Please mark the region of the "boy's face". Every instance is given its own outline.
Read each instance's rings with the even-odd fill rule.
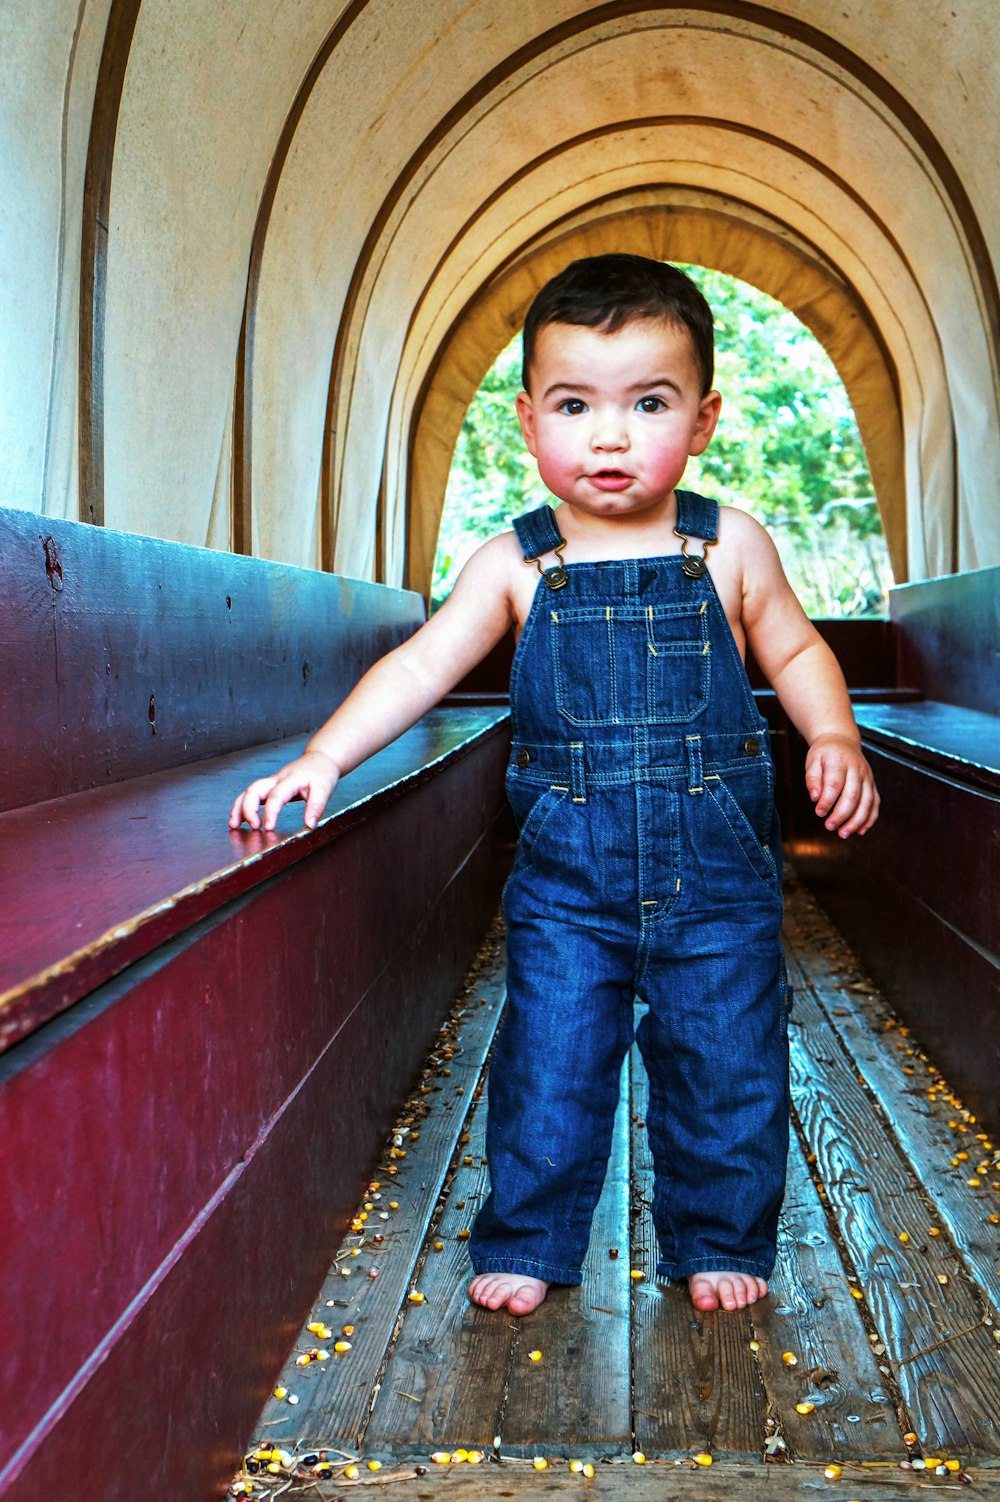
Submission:
[[[573,507],[600,517],[632,515],[665,505],[683,474],[688,458],[704,451],[714,431],[722,399],[716,391],[701,396],[701,381],[688,331],[664,320],[635,319],[614,333],[563,323],[548,324],[539,331],[531,371],[531,390],[517,396],[517,409],[526,446],[537,461],[540,476],[552,494]]]

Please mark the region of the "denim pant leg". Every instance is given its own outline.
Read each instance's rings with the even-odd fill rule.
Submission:
[[[508,1004],[489,1066],[486,1146],[492,1189],[476,1220],[469,1248],[476,1271],[514,1272],[564,1284],[579,1284],[594,1211],[606,1174],[619,1091],[622,1062],[632,1039],[632,950],[589,928],[538,917],[516,918],[508,913]]]
[[[637,1031],[651,1085],[647,1125],[655,1170],[653,1215],[661,1251],[658,1275],[680,1279],[698,1271],[729,1269],[769,1277],[775,1260],[778,1216],[784,1192],[789,1116],[786,972],[777,932],[780,913],[766,900],[721,923],[717,916],[686,916],[683,925],[662,924],[662,943],[654,943],[639,993],[650,1006]]]

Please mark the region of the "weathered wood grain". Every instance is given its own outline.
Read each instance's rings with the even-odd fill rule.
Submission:
[[[258,1433],[277,1443],[310,1447],[326,1445],[354,1453],[367,1422],[375,1389],[400,1318],[418,1261],[425,1252],[425,1230],[451,1164],[502,1009],[505,955],[498,939],[437,1040],[420,1083],[401,1114],[401,1121],[412,1119],[415,1125],[404,1139],[406,1158],[391,1161],[398,1171],[394,1177],[377,1168],[372,1177],[380,1186],[363,1233],[348,1232],[334,1256],[330,1272],[306,1323],[324,1321],[338,1336],[344,1323],[354,1325],[351,1352],[302,1369],[294,1363],[299,1353],[331,1344],[302,1328],[278,1383],[300,1398],[296,1408],[272,1398],[261,1417]],[[379,1271],[377,1280],[367,1276],[370,1269]],[[437,1301],[428,1294],[428,1309]]]
[[[595,1215],[589,1250],[584,1263],[582,1285],[578,1288],[555,1288],[535,1312],[519,1320],[519,1341],[510,1371],[507,1406],[501,1430],[503,1455],[532,1455],[541,1452],[589,1458],[630,1453],[633,1447],[630,1402],[630,1284],[628,1258],[629,1232],[629,1078],[626,1064],[615,1125],[610,1166]],[[533,1364],[526,1354],[535,1348],[542,1351],[542,1361]],[[609,1248],[619,1248],[618,1258],[609,1257]]]
[[[777,1262],[769,1284],[769,1295],[751,1309],[751,1322],[759,1346],[758,1359],[773,1414],[793,1460],[903,1460],[907,1455],[889,1392],[881,1374],[856,1302],[852,1297],[835,1241],[797,1138],[793,1132],[789,1155],[786,1194],[780,1221]],[[795,1408],[799,1402],[813,1402],[815,1410],[803,1416]],[[786,1351],[797,1358],[794,1367],[782,1360]]]
[[[1000,1214],[1000,1152],[978,1122],[956,1104],[956,1097],[881,995],[862,974],[851,951],[807,891],[799,885],[791,890],[788,922],[801,972],[815,993],[832,1028],[862,1068],[879,1101],[880,1110],[910,1162],[916,1166],[937,1225],[950,1235],[969,1271],[992,1305],[994,1318],[1000,1321],[1000,1224],[988,1217]],[[979,1186],[969,1186],[969,1177],[980,1177]],[[992,1143],[992,1152],[983,1145],[983,1138]],[[969,1156],[954,1163],[957,1153]]]
[[[761,1456],[765,1434],[766,1400],[758,1368],[748,1344],[754,1333],[749,1311],[704,1313],[693,1309],[685,1286],[658,1287],[654,1281],[657,1251],[651,1213],[653,1166],[644,1124],[648,1087],[638,1048],[632,1051],[633,1109],[633,1267],[645,1272],[645,1279],[633,1286],[633,1335],[634,1429],[637,1448],[648,1455],[689,1455],[700,1452],[724,1454],[732,1460]]]
[[[848,1258],[855,1268],[868,1314],[885,1350],[883,1375],[896,1382],[907,1412],[902,1417],[926,1446],[960,1455],[1000,1458],[1000,1367],[991,1331],[983,1325],[982,1298],[968,1281],[958,1255],[947,1238],[927,1235],[932,1220],[918,1179],[888,1132],[862,1077],[825,1018],[792,953],[798,1025],[791,1033],[793,1101],[828,1201],[836,1217]]]
[[[419,1455],[426,1457],[435,1450],[455,1447],[490,1448],[500,1428],[509,1364],[517,1339],[517,1321],[505,1311],[497,1314],[471,1305],[466,1290],[472,1270],[463,1233],[467,1233],[487,1190],[487,1172],[483,1158],[485,1142],[485,1099],[478,1102],[469,1125],[470,1140],[461,1147],[440,1218],[425,1244],[417,1282],[426,1302],[404,1309],[401,1327],[362,1441],[368,1457]],[[435,1252],[434,1241],[441,1241],[444,1250]]]

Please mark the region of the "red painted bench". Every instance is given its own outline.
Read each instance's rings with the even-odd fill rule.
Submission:
[[[100,1439],[99,1494],[110,1502],[143,1491],[183,1499],[217,1496],[321,1278],[363,1181],[494,908],[504,871],[506,714],[502,706],[442,707],[343,782],[319,828],[303,831],[300,804],[286,811],[274,836],[226,828],[234,791],[292,754],[370,662],[420,624],[423,602],[403,592],[11,512],[0,512],[0,735],[6,771],[0,826],[0,1217],[0,1314],[6,1334],[0,1359],[0,1491],[19,1502],[51,1502]]]

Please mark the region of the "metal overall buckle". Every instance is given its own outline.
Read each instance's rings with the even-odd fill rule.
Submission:
[[[543,570],[539,557],[535,558],[536,567],[547,587],[552,590],[558,590],[564,587],[568,582],[568,577],[563,561],[562,554],[567,544],[563,538],[555,548],[546,551],[554,551],[559,563]]]
[[[687,551],[689,538],[675,527],[674,534],[682,539],[682,570],[687,577],[694,579],[701,579],[707,573],[707,550],[716,543],[705,540],[703,555],[688,555]]]

